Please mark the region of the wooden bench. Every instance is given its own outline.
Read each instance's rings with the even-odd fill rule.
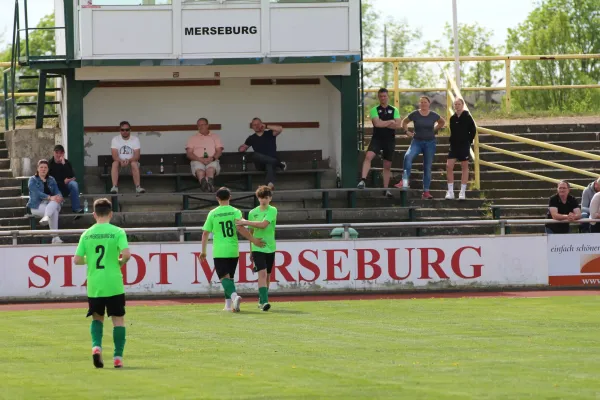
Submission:
[[[176,192],[198,188],[199,184],[186,188],[182,188],[182,178],[194,179],[191,173],[189,160],[185,154],[150,154],[141,156],[141,179],[174,179]],[[328,160],[322,160],[322,150],[304,150],[300,151],[284,151],[278,152],[278,156],[288,164],[286,171],[278,171],[276,175],[313,175],[316,189],[321,188],[322,174],[329,169]],[[238,178],[242,181],[241,189],[250,191],[253,187],[253,177],[262,176],[266,173],[256,169],[252,160],[252,152],[245,153],[233,152],[224,152],[220,158],[221,172],[216,178],[217,185],[227,177]],[[112,155],[100,155],[98,159],[98,165],[103,167],[103,172],[99,175],[105,182],[106,193],[108,193],[112,185],[110,173],[112,162]],[[246,170],[243,169],[243,155],[246,155]],[[161,158],[163,162],[164,173],[160,173]],[[120,174],[119,178],[129,176],[131,174]]]

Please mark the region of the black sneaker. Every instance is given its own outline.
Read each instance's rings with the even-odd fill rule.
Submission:
[[[281,163],[280,161],[280,167],[282,171],[286,171],[287,167],[287,163],[282,161]]]
[[[73,219],[74,221],[80,219],[84,213],[84,210],[82,209],[78,209],[80,210],[72,211],[76,214],[77,214]]]

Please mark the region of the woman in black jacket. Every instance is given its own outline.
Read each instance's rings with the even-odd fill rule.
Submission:
[[[448,190],[445,199],[451,200],[455,198],[454,193],[454,166],[457,160],[461,162],[462,171],[461,184],[461,189],[459,193],[459,200],[466,200],[466,190],[469,178],[469,169],[468,162],[470,154],[470,149],[476,134],[476,125],[471,115],[464,108],[465,104],[463,99],[457,98],[454,103],[455,113],[450,119],[450,146],[447,163],[447,174]]]

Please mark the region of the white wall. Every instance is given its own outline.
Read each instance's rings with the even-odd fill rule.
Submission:
[[[330,3],[272,3],[268,0],[258,2],[240,2],[228,1],[221,3],[214,1],[182,4],[179,0],[170,5],[81,7],[76,18],[80,31],[77,36],[83,59],[143,59],[150,58],[173,59],[197,59],[262,57],[355,56],[360,54],[360,0]],[[233,29],[244,27],[245,31]]]
[[[208,87],[95,88],[84,99],[84,126],[116,126],[122,120],[127,120],[133,125],[167,125],[194,124],[199,117],[207,117],[211,123],[221,124],[223,128],[217,132],[223,140],[226,152],[236,151],[250,133],[249,123],[254,116],[261,117],[264,121],[281,122],[320,122],[320,129],[286,129],[278,139],[278,150],[295,150],[322,149],[324,158],[332,157],[331,165],[335,167],[335,159],[339,159],[339,148],[334,150],[335,137],[340,135],[340,119],[339,92],[322,76],[320,85],[276,86],[251,86],[249,78],[238,78],[222,79],[220,86]],[[142,154],[184,153],[185,143],[194,131],[178,132],[150,132],[138,133],[142,143]],[[110,139],[119,132],[112,133],[86,133],[84,142],[86,151],[85,166],[97,166],[97,156],[110,153]]]
[[[54,26],[59,27],[65,27],[64,4],[64,0],[54,0],[54,4],[55,24]],[[66,37],[64,28],[55,30],[56,55],[66,55]]]

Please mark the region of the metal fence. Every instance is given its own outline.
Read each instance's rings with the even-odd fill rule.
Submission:
[[[503,236],[507,234],[506,226],[524,226],[552,224],[562,224],[566,223],[578,225],[582,223],[600,223],[600,219],[581,219],[577,221],[558,221],[550,219],[498,219],[492,220],[448,221],[381,222],[363,223],[305,224],[277,225],[277,231],[302,230],[332,230],[339,227],[343,229],[343,239],[350,239],[350,228],[419,228],[442,227],[473,226],[485,226],[498,227],[500,231],[499,235]],[[66,229],[62,230],[10,230],[0,231],[0,237],[12,237],[12,245],[18,245],[18,239],[24,237],[47,236],[51,235],[76,236],[83,234],[86,229]],[[178,235],[180,243],[186,241],[185,234],[203,232],[202,227],[150,227],[146,228],[123,228],[127,234],[151,233],[174,233]]]

